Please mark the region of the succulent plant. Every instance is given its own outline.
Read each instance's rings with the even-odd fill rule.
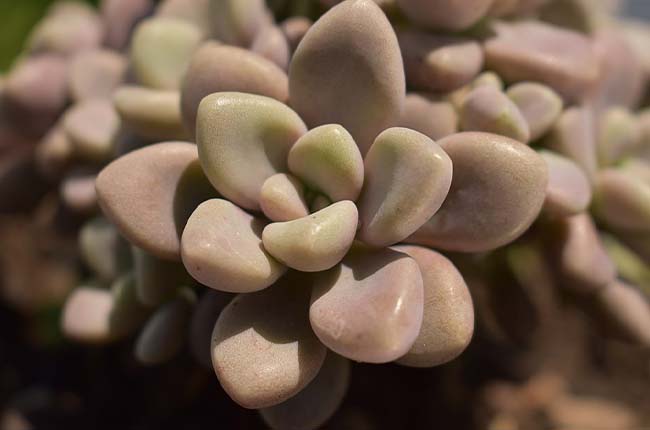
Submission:
[[[88,220],[79,235],[80,252],[91,275],[66,301],[61,325],[68,338],[103,344],[136,335],[134,354],[146,366],[170,361],[187,343],[200,364],[213,368],[222,387],[242,407],[256,409],[271,428],[318,428],[336,411],[347,391],[351,361],[429,367],[451,362],[467,348],[476,326],[518,345],[525,345],[548,316],[549,294],[565,295],[610,333],[647,348],[650,344],[650,163],[648,113],[640,110],[650,71],[644,47],[650,40],[646,27],[622,23],[602,1],[589,3],[571,0],[352,0],[338,1],[166,0],[156,5],[150,1],[103,0],[99,13],[73,2],[56,5],[31,36],[26,53],[1,86],[2,117],[31,126],[37,146],[33,157],[42,175],[53,179],[65,204]]]

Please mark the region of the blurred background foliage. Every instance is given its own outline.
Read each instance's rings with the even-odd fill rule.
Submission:
[[[5,72],[10,66],[13,60],[19,53],[31,29],[35,24],[45,13],[47,8],[57,0],[0,0],[0,72]],[[88,3],[97,4],[98,0],[80,0]]]

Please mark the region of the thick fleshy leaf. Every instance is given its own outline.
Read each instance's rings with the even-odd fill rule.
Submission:
[[[528,123],[516,104],[503,93],[489,85],[481,85],[466,95],[460,110],[460,129],[464,131],[479,131],[497,134],[511,138],[523,143],[527,143],[530,137],[530,131]]]
[[[435,29],[455,31],[463,30],[468,28],[479,21],[482,17],[486,15],[492,3],[492,0],[465,0],[461,2],[454,0],[396,0],[397,4],[407,17],[414,22],[420,25],[431,29]]]
[[[572,160],[583,169],[590,181],[592,182],[597,170],[596,147],[596,140],[594,132],[594,123],[592,114],[588,108],[572,107],[565,110],[555,124],[543,142],[546,147]]]
[[[397,124],[398,126],[411,129],[424,134],[433,140],[436,140],[457,132],[458,130],[458,117],[453,105],[449,102],[444,100],[438,101],[424,94],[414,93],[410,93],[406,95],[403,111]]]
[[[437,252],[424,247],[405,245],[400,245],[393,249],[407,254],[417,262],[422,274],[424,291],[424,308],[422,324],[419,334],[409,352],[399,359],[398,363],[409,366],[418,367],[429,367],[443,364],[456,358],[468,345],[472,337],[474,329],[474,310],[471,296],[463,278],[451,261]]]
[[[63,308],[61,322],[61,328],[64,335],[76,341],[91,343],[103,343],[108,342],[113,339],[113,334],[110,325],[110,316],[113,305],[113,298],[109,290],[92,287],[81,286],[74,290],[67,300]]]
[[[102,19],[104,24],[105,34],[104,41],[107,46],[115,50],[123,50],[127,46],[133,30],[136,24],[153,10],[154,4],[152,0],[102,0],[100,3],[100,10]]]
[[[341,125],[329,124],[312,129],[296,141],[288,155],[288,165],[291,172],[304,181],[306,185],[326,194],[333,201],[350,200],[355,201],[358,197],[362,187],[364,174],[362,156],[353,138]]]
[[[404,70],[397,38],[387,18],[378,6],[371,0],[349,0],[334,7],[321,17],[309,30],[298,47],[291,62],[289,75],[290,103],[310,127],[326,124],[339,124],[349,131],[364,155],[380,131],[397,123],[402,108],[405,92]]]
[[[79,248],[80,254],[84,262],[90,269],[96,277],[103,281],[112,281],[130,265],[130,260],[129,249],[125,243],[121,238],[113,225],[103,218],[96,218],[84,224],[79,234]]]
[[[267,8],[264,0],[209,0],[210,21],[212,22],[212,30],[217,39],[231,45],[246,47],[250,46],[258,32],[271,23],[270,14]]]
[[[509,98],[513,101],[526,120],[528,124],[530,132],[530,140],[535,141],[546,133],[558,119],[562,112],[563,102],[559,95],[550,88],[544,85],[532,82],[523,82],[509,87],[506,93]]]
[[[401,241],[416,231],[441,207],[450,188],[453,169],[451,160],[442,148],[426,136],[418,132],[403,128],[392,128],[380,133],[365,158],[365,180],[363,192],[359,201],[360,223],[359,239],[370,245],[379,247],[391,245]]]
[[[192,281],[182,264],[178,262],[159,259],[136,247],[132,247],[133,262],[136,285],[136,290],[139,301],[148,306],[155,307],[163,303],[173,297],[176,292],[183,286],[190,285]]]
[[[65,206],[74,212],[82,214],[92,214],[98,210],[98,205],[97,194],[95,188],[95,183],[97,176],[96,170],[92,169],[78,169],[70,172],[61,182],[59,186],[59,193]]]
[[[625,284],[619,281],[614,281],[605,287],[597,293],[596,300],[600,312],[597,317],[605,319],[604,323],[614,330],[616,335],[623,339],[645,348],[650,347],[650,306],[647,299],[636,287]]]
[[[219,381],[224,389],[234,401],[246,408],[262,408],[276,405],[287,400],[305,388],[316,376],[325,359],[326,349],[318,340],[310,327],[308,317],[310,286],[301,275],[293,273],[284,278],[276,285],[261,292],[238,295],[222,312],[214,328],[212,339],[212,362]]]
[[[288,41],[292,53],[295,51],[298,45],[313,23],[309,18],[302,16],[294,16],[288,18],[281,23],[280,27]]]
[[[591,41],[584,35],[540,22],[530,21],[523,21],[514,23],[499,23],[496,27],[497,36],[487,40],[484,46],[487,67],[496,72],[508,82],[535,81],[548,85],[560,94],[567,101],[579,101],[584,99],[594,87],[599,77],[599,63]]]
[[[95,99],[81,102],[72,107],[65,115],[63,119],[63,128],[73,147],[74,151],[77,156],[90,161],[104,161],[109,159],[114,151],[116,142],[120,127],[120,119],[110,100]]]
[[[189,337],[190,350],[196,360],[206,369],[212,369],[211,352],[211,343],[212,333],[216,322],[223,309],[227,306],[234,296],[232,294],[220,292],[210,289],[206,289],[205,293],[201,297],[191,317]]]
[[[317,276],[312,295],[310,314],[311,325],[319,339],[334,352],[356,361],[378,363],[392,361],[404,355],[410,348],[417,337],[422,323],[423,303],[422,277],[416,261],[404,254],[388,249],[372,249],[357,244],[348,254],[341,264]]]
[[[136,291],[136,282],[133,273],[128,272],[123,274],[111,284],[111,291],[114,303],[110,316],[110,320],[111,330],[120,337],[124,337],[132,334],[140,328],[145,322],[150,313],[151,309],[143,305],[138,299]]]
[[[309,215],[309,209],[305,197],[305,187],[298,179],[291,175],[283,173],[279,173],[268,178],[263,185],[260,194],[260,205],[264,215],[272,221],[279,222],[289,221]]]
[[[205,42],[194,54],[184,79],[181,94],[181,106],[185,127],[193,136],[196,131],[196,120],[198,107],[203,98],[213,93],[227,91],[234,91],[267,96],[285,103],[288,98],[288,79],[286,73],[270,61],[265,58],[245,49],[231,46],[221,45],[213,41]]]
[[[284,34],[280,28],[274,25],[268,25],[260,31],[255,38],[251,46],[251,51],[267,59],[275,64],[283,70],[287,70],[290,59],[290,48],[287,40]]]
[[[131,44],[131,63],[135,76],[140,84],[157,89],[178,89],[185,74],[193,52],[199,44],[202,37],[200,29],[187,21],[171,18],[156,17],[145,20],[136,27]]]
[[[96,184],[100,205],[109,219],[114,222],[124,237],[135,245],[160,258],[177,261],[180,257],[180,237],[186,222],[192,212],[199,204],[217,194],[206,179],[199,164],[196,146],[190,143],[178,142],[167,142],[146,147],[127,154],[112,162],[99,174]]]
[[[598,121],[597,152],[598,163],[602,167],[610,166],[619,162],[632,154],[637,147],[640,139],[640,129],[638,125],[636,117],[627,109],[619,107],[613,107],[603,112]]]
[[[265,220],[254,217],[228,201],[220,199],[212,199],[201,204],[190,217],[183,232],[181,247],[182,260],[187,270],[196,280],[209,287],[226,292],[251,292],[263,289],[271,285],[285,273],[286,268],[269,255],[262,247],[262,231],[265,225]]]
[[[152,365],[161,364],[170,360],[181,351],[187,339],[190,320],[196,300],[194,293],[190,290],[184,290],[173,300],[160,307],[146,322],[135,343],[135,358],[144,365]]]
[[[599,237],[596,227],[588,214],[584,213],[558,220],[554,227],[553,234],[549,239],[549,254],[554,258],[561,282],[566,289],[581,293],[590,293],[604,287],[614,281],[616,273],[613,263],[607,254]]]
[[[329,351],[317,376],[299,393],[286,401],[272,407],[264,408],[259,411],[264,421],[272,430],[314,430],[322,427],[337,410],[341,404],[349,386],[351,366],[349,360]]]
[[[210,95],[204,98],[199,107],[197,121],[197,142],[201,163],[208,179],[221,194],[241,207],[247,209],[260,210],[259,195],[263,184],[270,176],[287,170],[287,158],[289,151],[296,140],[306,132],[306,127],[298,115],[287,106],[276,100],[262,96],[232,92],[224,92]]]
[[[101,49],[82,52],[76,55],[70,64],[68,80],[69,89],[71,97],[76,101],[80,101],[95,98],[110,98],[113,92],[125,78],[126,70],[128,64],[126,58],[120,54],[109,50]]]
[[[210,36],[212,24],[209,7],[210,0],[163,0],[158,5],[155,14],[162,17],[174,18],[184,20],[197,26],[205,36]]]
[[[585,174],[581,168],[571,160],[551,151],[544,150],[540,150],[539,153],[547,164],[549,177],[543,209],[544,212],[554,217],[562,217],[575,215],[586,210],[591,201],[592,193],[591,186]]]
[[[636,176],[632,172],[619,168],[610,168],[599,171],[594,184],[594,200],[592,208],[595,217],[601,222],[611,227],[629,231],[650,232],[650,184],[646,183],[643,179]]]
[[[63,173],[68,170],[73,161],[73,157],[74,149],[62,126],[55,126],[40,140],[35,149],[35,161],[39,172],[48,178],[60,178]]]
[[[467,132],[446,137],[438,142],[453,162],[453,177],[450,191],[440,210],[410,238],[409,242],[427,245],[447,250],[466,252],[478,252],[491,250],[513,241],[527,229],[539,214],[545,198],[548,176],[546,164],[542,158],[527,146],[506,137],[485,133]]]
[[[281,262],[294,269],[306,272],[315,272],[329,269],[342,260],[351,246],[357,230],[358,220],[358,212],[354,203],[345,199],[305,217],[286,222],[271,223],[264,228],[262,239],[265,250]]]
[[[123,86],[116,91],[113,98],[114,105],[124,125],[131,131],[142,138],[154,140],[163,140],[186,139],[189,135],[182,124],[180,105],[180,92],[173,90],[159,90],[136,86]]]
[[[473,40],[454,37],[435,35],[415,30],[401,30],[397,34],[404,62],[406,80],[409,86],[423,90],[441,92],[447,92],[455,90],[472,81],[481,71],[483,63],[483,52],[479,43]]]

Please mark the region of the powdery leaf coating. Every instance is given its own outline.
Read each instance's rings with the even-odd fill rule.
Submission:
[[[588,214],[584,213],[558,220],[557,230],[553,236],[551,247],[552,254],[556,260],[557,269],[565,288],[581,293],[590,293],[606,286],[614,281],[616,277],[616,270],[599,237],[596,227]]]
[[[310,314],[311,325],[319,339],[331,350],[350,359],[362,362],[381,363],[392,361],[404,355],[410,348],[417,337],[422,323],[423,305],[422,277],[416,261],[406,255],[386,248],[373,250],[362,246],[354,246],[340,265],[317,275],[312,295]]]
[[[70,172],[61,182],[59,186],[59,193],[64,204],[70,209],[75,212],[83,214],[90,214],[96,211],[98,208],[97,196],[95,188],[95,181],[98,173],[94,170],[81,169]]]
[[[291,172],[305,182],[308,186],[324,193],[333,201],[350,200],[355,201],[361,191],[364,179],[363,160],[360,151],[353,138],[347,130],[338,124],[330,124],[314,128],[298,139],[291,149],[288,156],[288,167]]]
[[[322,427],[337,410],[341,404],[348,389],[350,378],[351,367],[348,360],[329,351],[317,376],[300,392],[286,401],[272,407],[264,408],[259,411],[264,421],[270,428],[278,430],[314,430]]]
[[[487,14],[493,0],[466,0],[462,1],[452,0],[397,0],[397,4],[407,17],[412,21],[426,28],[457,31],[466,29],[476,23]]]
[[[438,143],[451,159],[453,164],[453,177],[450,191],[440,210],[410,238],[409,242],[461,252],[480,252],[495,249],[516,239],[530,226],[540,212],[545,198],[548,176],[546,164],[540,156],[527,146],[506,137],[486,133],[464,132],[441,139]]]
[[[406,96],[403,110],[399,121],[398,126],[415,130],[426,135],[433,140],[439,139],[457,132],[458,130],[458,117],[453,105],[449,102],[445,101],[436,101],[427,97],[426,95],[415,93],[409,93]]]
[[[287,40],[283,32],[278,26],[272,25],[268,25],[259,31],[251,46],[251,51],[271,61],[283,70],[287,70],[290,60],[290,48]]]
[[[494,73],[489,71],[486,71],[477,76],[471,83],[460,88],[445,95],[444,99],[448,101],[459,111],[460,111],[467,96],[474,90],[482,86],[489,86],[499,91],[504,91],[504,84],[500,77]]]
[[[101,281],[112,281],[117,278],[118,274],[124,271],[128,266],[128,250],[122,241],[117,231],[113,225],[104,218],[96,218],[84,224],[79,233],[79,249],[82,260]]]
[[[156,17],[145,20],[136,27],[131,44],[131,63],[135,76],[140,84],[157,89],[178,89],[188,67],[192,54],[201,41],[202,37],[200,30],[194,25],[182,20],[171,18]]]
[[[217,195],[205,177],[199,164],[196,145],[183,142],[167,142],[153,145],[128,153],[109,164],[98,176],[96,186],[100,204],[105,214],[118,228],[124,237],[135,245],[160,258],[170,260],[180,260],[180,237],[186,222],[193,210],[202,202]]]
[[[269,60],[248,50],[236,47],[221,45],[213,41],[205,42],[194,54],[182,85],[181,98],[181,106],[185,127],[193,135],[196,131],[196,118],[199,105],[203,98],[213,93],[227,91],[232,91],[262,95],[286,102],[288,98],[288,79],[286,73]]]
[[[95,98],[110,98],[113,92],[123,80],[125,76],[127,65],[127,61],[125,57],[113,51],[102,49],[81,52],[74,57],[70,65],[68,80],[69,90],[72,98],[77,101]]]
[[[600,221],[611,227],[629,231],[650,232],[650,185],[644,182],[642,178],[637,177],[624,169],[609,168],[599,171],[594,184],[594,200],[592,208],[595,217]]]
[[[543,136],[553,125],[561,115],[563,107],[563,102],[560,96],[548,86],[532,82],[523,82],[509,87],[506,94],[516,105],[528,124],[530,132],[530,140],[534,141]]]
[[[511,138],[526,144],[530,138],[530,130],[527,122],[515,103],[502,92],[488,85],[483,85],[468,93],[461,107],[460,118],[460,129],[464,131],[482,131],[497,134]]]
[[[173,297],[180,287],[190,284],[191,279],[181,263],[159,259],[136,247],[132,247],[134,273],[136,282],[136,292],[139,301],[147,306],[156,307]]]
[[[480,44],[473,40],[455,37],[435,35],[415,30],[404,30],[397,33],[404,62],[406,81],[410,87],[431,91],[447,92],[455,90],[469,83],[480,73],[483,63],[483,52]]]
[[[263,408],[276,405],[287,400],[302,390],[315,378],[325,359],[326,349],[318,340],[309,325],[308,317],[310,285],[295,274],[289,274],[276,285],[261,292],[238,295],[222,312],[214,328],[211,347],[213,367],[223,388],[235,402],[246,408]]]
[[[212,199],[201,204],[190,217],[182,234],[181,253],[183,262],[187,270],[196,280],[209,287],[220,291],[241,293],[261,290],[271,285],[286,272],[286,268],[267,253],[262,246],[262,231],[265,225],[265,220],[254,217],[226,200]]]
[[[358,222],[358,210],[353,202],[345,200],[333,204],[312,214],[292,221],[271,223],[265,227],[262,236],[264,248],[279,261],[294,269],[306,272],[316,272],[329,269],[342,260],[350,248],[356,233]]]
[[[599,63],[591,42],[586,36],[540,22],[523,21],[509,24],[500,23],[496,26],[497,36],[486,41],[484,45],[487,66],[509,82],[526,81],[535,81],[548,85],[560,94],[567,101],[582,101],[594,87],[599,76]]]
[[[184,20],[197,26],[205,36],[211,35],[211,19],[209,7],[210,0],[163,0],[158,5],[156,12],[157,16],[173,18]]]
[[[223,309],[227,306],[234,296],[232,294],[220,292],[210,289],[206,289],[205,293],[201,297],[192,315],[190,324],[189,335],[189,342],[190,350],[196,360],[205,368],[210,370],[212,369],[211,352],[211,342],[212,332],[216,322]]]
[[[136,86],[123,86],[116,91],[113,98],[114,105],[124,125],[134,133],[145,139],[162,140],[186,139],[189,135],[182,122],[180,106],[180,93],[176,90],[159,90]]]
[[[546,192],[546,198],[544,202],[543,211],[553,217],[563,217],[575,215],[586,210],[590,203],[592,195],[591,184],[582,169],[571,160],[551,151],[541,150],[538,152],[547,164],[549,179]]]
[[[393,248],[407,254],[417,262],[422,274],[424,290],[424,310],[422,324],[419,334],[409,352],[397,361],[401,364],[414,367],[427,367],[436,366],[451,361],[462,353],[468,345],[472,337],[474,329],[474,310],[471,296],[462,276],[450,260],[437,252],[424,247],[405,245],[401,245]]]
[[[144,326],[135,343],[135,358],[144,365],[153,365],[165,363],[178,354],[182,349],[187,339],[190,320],[196,300],[193,292],[185,289],[178,297],[159,308],[149,319]]]
[[[67,111],[63,119],[63,128],[73,147],[75,155],[90,161],[104,161],[110,158],[113,152],[117,137],[120,130],[120,119],[110,100],[92,99],[77,104]]]
[[[587,108],[575,107],[571,107],[564,111],[544,140],[544,146],[572,160],[583,169],[590,181],[593,181],[595,175],[597,170],[596,147],[596,140],[594,132],[594,123],[591,111]]]
[[[617,163],[628,156],[635,150],[640,139],[640,128],[638,125],[636,117],[627,109],[619,107],[614,107],[606,110],[600,115],[598,123],[597,154],[598,162],[601,167],[606,167]]]
[[[127,47],[133,29],[138,22],[149,14],[153,9],[154,5],[152,0],[102,0],[100,4],[100,12],[104,24],[105,32],[104,41],[107,47],[117,50],[121,50]]]
[[[625,284],[619,281],[614,281],[608,285],[597,293],[597,300],[604,317],[608,317],[607,322],[619,331],[620,335],[626,339],[638,345],[645,347],[650,347],[650,306],[646,298],[637,288]]]
[[[452,161],[442,148],[426,136],[418,132],[403,128],[392,128],[380,133],[365,158],[365,183],[359,202],[360,224],[359,239],[367,244],[378,247],[388,246],[401,241],[413,233],[438,211],[450,190],[453,170]]]
[[[309,18],[301,16],[295,16],[285,19],[280,25],[280,27],[288,41],[291,52],[295,51],[298,45],[313,23]]]
[[[283,173],[279,173],[268,178],[263,185],[260,194],[260,205],[264,215],[272,221],[279,222],[289,221],[307,216],[309,211],[304,193],[304,185],[296,178],[291,175]]]
[[[67,299],[62,311],[61,328],[65,336],[74,340],[89,343],[104,343],[110,341],[113,336],[110,325],[110,316],[113,306],[113,298],[110,291],[102,289],[89,287],[77,287]]]
[[[213,25],[212,30],[217,39],[231,45],[246,47],[250,46],[258,32],[271,23],[271,17],[264,0],[209,0],[209,5],[210,19]]]
[[[197,142],[201,163],[208,179],[221,194],[244,209],[260,210],[259,197],[262,185],[270,176],[287,170],[287,158],[289,151],[296,140],[306,132],[305,125],[297,114],[287,106],[276,100],[262,96],[233,92],[223,92],[207,96],[200,103],[197,120]]]
[[[330,9],[309,30],[295,52],[290,66],[289,79],[290,103],[310,127],[326,124],[339,124],[349,131],[364,155],[374,139],[382,130],[395,124],[399,118],[405,94],[404,70],[400,51],[396,36],[387,18],[378,6],[370,0],[348,0]]]

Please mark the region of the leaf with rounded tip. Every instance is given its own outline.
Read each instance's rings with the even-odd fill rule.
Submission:
[[[407,254],[416,261],[422,274],[424,291],[424,307],[422,325],[418,336],[409,351],[396,362],[400,364],[415,367],[430,367],[440,365],[453,360],[462,353],[468,345],[474,332],[474,310],[471,296],[463,278],[452,262],[438,252],[419,246],[401,245],[393,248],[398,251]]]
[[[38,171],[49,179],[58,179],[70,167],[73,161],[73,146],[62,127],[59,125],[50,129],[44,137],[37,143],[34,156]]]
[[[370,245],[379,247],[388,246],[401,241],[416,231],[441,207],[450,188],[453,168],[452,162],[443,149],[426,136],[418,132],[403,128],[392,128],[380,133],[365,158],[365,179],[364,188],[359,201],[360,223],[359,239]]]
[[[159,308],[148,320],[142,329],[135,343],[135,358],[144,365],[155,365],[164,363],[170,360],[181,351],[187,339],[190,320],[196,301],[194,293],[190,290],[185,290],[179,293],[178,297]]]
[[[309,209],[306,202],[304,192],[304,186],[298,179],[291,175],[283,173],[278,173],[268,178],[264,183],[260,192],[260,205],[264,215],[272,221],[279,222],[289,221],[309,215]]]
[[[184,125],[193,136],[196,132],[196,121],[199,104],[203,98],[213,93],[227,91],[236,91],[244,93],[256,94],[273,98],[285,103],[288,98],[288,78],[285,72],[267,59],[248,50],[236,47],[221,45],[213,41],[208,41],[201,45],[193,55],[182,85],[181,96],[181,107]]]
[[[436,140],[457,132],[458,130],[458,117],[453,105],[449,102],[445,101],[437,101],[430,99],[425,94],[409,93],[406,97],[401,117],[397,124],[401,127],[412,129],[424,134],[433,140]]]
[[[314,430],[322,427],[327,421],[338,409],[341,404],[349,386],[351,366],[348,360],[329,351],[317,376],[300,392],[286,401],[277,405],[261,409],[260,414],[264,421],[271,429],[280,430]]]
[[[554,217],[563,217],[575,215],[586,210],[591,201],[592,194],[591,185],[583,170],[579,166],[569,159],[551,151],[545,150],[539,150],[538,152],[547,164],[549,181],[548,182],[543,209],[544,212]]]
[[[110,98],[113,92],[124,79],[128,64],[126,58],[122,55],[116,52],[104,49],[97,49],[80,53],[74,57],[70,64],[68,78],[68,83],[70,94],[75,101],[79,101],[96,98]]]
[[[62,311],[61,326],[62,331],[65,336],[76,341],[91,343],[105,343],[110,341],[114,338],[110,326],[110,316],[113,305],[113,298],[110,291],[98,288],[82,286],[75,289],[67,299]]]
[[[509,87],[506,93],[518,108],[528,124],[530,132],[530,140],[535,141],[546,133],[558,119],[563,110],[563,102],[559,95],[548,86],[532,82],[522,82]]]
[[[212,24],[209,6],[210,0],[164,0],[158,3],[155,15],[157,16],[180,19],[193,24],[199,28],[204,36],[210,36],[212,32],[211,28]]]
[[[134,133],[142,138],[156,140],[166,139],[173,140],[178,139],[183,140],[189,136],[182,123],[180,107],[180,92],[171,90],[158,90],[135,86],[123,86],[116,91],[113,98],[114,105],[124,125]]]
[[[461,252],[480,252],[495,249],[516,239],[531,225],[540,212],[544,201],[548,178],[548,172],[544,160],[526,145],[505,137],[487,133],[465,132],[446,137],[438,142],[453,162],[453,177],[450,191],[440,210],[410,238],[408,242]]]
[[[350,0],[335,6],[314,23],[302,40],[292,58],[289,75],[290,103],[310,127],[326,124],[339,124],[349,131],[364,155],[374,139],[382,130],[395,124],[399,118],[405,93],[405,83],[402,59],[397,39],[389,21],[379,7],[372,0]]]
[[[162,260],[154,256],[139,248],[134,246],[132,249],[133,261],[136,283],[136,291],[139,301],[148,306],[154,307],[163,303],[175,295],[180,287],[191,284],[192,280],[181,263],[173,261]]]
[[[597,170],[596,149],[596,140],[594,132],[593,116],[590,110],[585,107],[572,107],[565,110],[561,115],[543,141],[544,146],[560,154],[569,158],[582,168],[592,183]]]
[[[617,163],[632,153],[636,148],[640,138],[640,130],[636,118],[629,110],[619,107],[613,107],[603,112],[599,118],[598,124],[597,153],[598,162],[601,167],[606,167]]]
[[[107,161],[113,153],[120,126],[120,119],[110,100],[97,99],[85,101],[77,104],[67,111],[63,118],[63,128],[73,147],[74,152],[77,156],[89,161]]]
[[[437,92],[447,92],[455,90],[469,83],[478,75],[482,68],[483,62],[483,52],[479,43],[473,40],[456,37],[435,35],[412,29],[405,29],[397,33],[404,62],[405,72],[407,82],[410,87]]]
[[[423,289],[422,277],[416,261],[406,255],[386,248],[373,249],[360,245],[353,247],[341,263],[328,271],[317,274],[311,300],[310,315],[311,325],[319,339],[334,352],[356,361],[378,363],[393,361],[405,354],[413,344],[421,328],[423,309]]]
[[[279,27],[274,25],[269,25],[259,31],[251,46],[251,51],[271,61],[283,70],[287,70],[290,59],[290,50],[287,39]]]
[[[181,244],[181,253],[183,262],[187,270],[195,279],[208,287],[227,292],[251,292],[263,289],[271,285],[286,272],[286,267],[279,263],[264,250],[261,237],[265,224],[264,220],[250,215],[227,200],[213,199],[203,203],[192,213],[183,232]]]
[[[363,184],[363,159],[353,138],[342,126],[335,124],[329,124],[312,129],[296,141],[288,155],[288,164],[290,171],[301,179],[309,186],[326,194],[332,201],[349,200],[355,201],[359,195]]]
[[[464,131],[482,131],[497,134],[511,138],[526,144],[530,138],[530,131],[527,121],[514,102],[507,97],[504,93],[488,85],[482,85],[470,92],[464,99],[460,112],[460,129]]]
[[[554,226],[548,238],[548,248],[551,255],[555,260],[555,264],[563,286],[568,289],[580,293],[590,293],[599,289],[614,281],[617,273],[613,263],[607,254],[599,237],[596,228],[589,214],[583,213],[558,220]]]
[[[211,347],[213,367],[223,388],[235,402],[246,408],[265,408],[284,402],[301,391],[315,378],[325,359],[326,349],[317,339],[309,324],[308,317],[310,286],[304,275],[290,273],[276,285],[260,292],[238,295],[222,312],[214,328]]]
[[[265,250],[281,262],[294,269],[306,272],[315,272],[329,269],[342,260],[351,246],[356,233],[358,222],[358,213],[355,204],[347,199],[333,204],[317,212],[292,221],[272,223],[265,227],[262,235],[262,239]]]
[[[173,18],[154,17],[141,22],[135,29],[131,43],[131,63],[133,71],[139,83],[145,86],[157,89],[178,89],[185,74],[193,52],[199,44],[202,38],[201,29],[186,21]]]
[[[104,168],[97,178],[96,186],[100,204],[106,216],[114,222],[124,237],[135,245],[162,259],[180,260],[180,237],[186,222],[193,210],[202,202],[217,195],[205,177],[199,164],[196,145],[183,142],[167,142],[149,146],[129,153],[117,159]]]
[[[289,44],[292,53],[295,51],[298,45],[313,23],[309,18],[302,16],[293,16],[284,20],[280,25],[280,27],[284,34]]]
[[[584,100],[596,84],[599,77],[599,62],[590,39],[581,34],[540,22],[532,21],[522,21],[511,23],[500,22],[496,27],[496,36],[487,40],[484,45],[484,49],[487,67],[497,73],[508,82],[535,81],[548,85],[560,94],[565,100],[574,102]]]
[[[127,47],[134,27],[142,19],[150,13],[154,6],[153,0],[102,0],[100,3],[100,11],[104,25],[105,33],[104,42],[108,48],[120,51]]]
[[[96,212],[98,208],[97,196],[95,188],[95,183],[97,175],[96,170],[79,169],[71,171],[61,182],[59,188],[59,193],[62,200],[66,207],[77,213],[84,214],[92,214]]]
[[[220,292],[207,288],[192,314],[189,331],[189,341],[190,351],[202,367],[212,370],[211,351],[211,342],[212,332],[218,318],[222,311],[229,303],[233,299],[234,295],[227,293]]]
[[[287,106],[276,100],[262,96],[232,92],[223,92],[210,95],[204,98],[199,106],[197,121],[197,142],[201,164],[209,180],[222,195],[244,209],[260,210],[259,195],[263,184],[270,176],[287,170],[287,158],[289,151],[296,140],[306,132],[306,127],[298,115]]]
[[[646,348],[650,346],[650,306],[645,296],[634,286],[627,285],[620,281],[614,281],[608,285],[597,293],[596,300],[600,312],[598,317],[604,319],[604,323],[614,329],[618,336],[632,343]]]
[[[113,225],[103,218],[94,218],[84,224],[79,233],[79,250],[82,260],[99,279],[105,281],[113,281],[118,275],[130,266],[130,260],[129,249],[121,238]]]
[[[246,47],[250,46],[258,32],[265,27],[270,24],[271,16],[267,8],[264,0],[209,0],[209,10],[213,33],[217,39],[222,41],[228,44]]]
[[[462,1],[452,0],[397,0],[397,4],[407,17],[414,22],[427,28],[434,29],[457,31],[466,29],[478,22],[482,17],[486,15],[492,3],[492,0],[466,0]]]
[[[594,185],[594,194],[592,208],[595,218],[601,222],[611,227],[629,231],[650,232],[650,184],[645,183],[641,178],[635,176],[630,172],[620,168],[609,168],[600,171],[596,177]]]
[[[110,316],[110,322],[111,330],[120,337],[125,337],[137,331],[144,323],[149,315],[151,309],[142,304],[137,297],[135,277],[131,271],[123,274],[111,284],[111,291],[114,303]]]

